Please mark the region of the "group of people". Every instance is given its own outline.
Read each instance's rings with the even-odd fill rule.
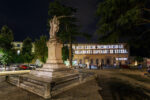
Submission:
[[[139,64],[138,67],[139,70],[143,69],[142,68],[142,64]],[[147,71],[150,75],[150,66],[148,66]]]

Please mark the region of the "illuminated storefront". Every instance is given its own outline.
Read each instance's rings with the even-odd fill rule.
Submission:
[[[74,55],[73,59],[75,62],[76,60],[78,64],[88,64],[88,63],[96,65],[100,64],[107,65],[112,65],[117,64],[115,65],[123,64],[127,64],[128,62],[129,54],[129,50],[127,45],[125,44],[113,44],[109,45],[95,44],[73,44],[73,49]]]

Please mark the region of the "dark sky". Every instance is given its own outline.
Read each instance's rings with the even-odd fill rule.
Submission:
[[[48,12],[48,7],[50,0],[0,0],[0,28],[4,25],[8,25],[13,31],[15,39],[15,41],[21,41],[28,36],[32,38],[32,39],[39,38],[40,35],[49,35],[47,26]],[[77,8],[77,10],[76,17],[77,17],[79,21],[79,25],[81,25],[81,31],[91,34],[94,34],[96,29],[96,20],[95,13],[97,4],[97,0],[64,0],[64,3],[70,6]]]

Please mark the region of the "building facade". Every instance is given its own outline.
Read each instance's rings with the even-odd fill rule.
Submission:
[[[73,44],[73,54],[74,52],[73,60],[77,62],[79,64],[87,64],[100,65],[100,64],[112,66],[114,65],[118,65],[123,64],[121,65],[128,64],[129,54],[129,47],[125,44],[121,43],[123,44],[112,44],[108,45],[98,44]]]
[[[13,46],[14,49],[17,50],[17,54],[19,54],[21,51],[23,46],[23,42],[12,42]],[[33,42],[32,44],[32,53],[36,52],[35,51],[35,46]]]

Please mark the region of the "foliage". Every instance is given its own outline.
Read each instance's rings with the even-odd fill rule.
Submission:
[[[5,50],[6,51],[2,50],[3,53],[2,54],[0,57],[0,61],[4,66],[6,71],[6,65],[11,62],[12,58],[11,54],[10,53],[12,52],[9,52]]]
[[[0,58],[1,63],[4,65],[9,64],[7,63],[11,60],[8,60],[11,58],[7,52],[4,52],[2,56]]]
[[[8,28],[9,27],[5,25],[1,28],[0,33],[0,48],[1,48],[8,51],[12,49],[12,44],[11,44],[13,40],[14,39],[12,30]]]
[[[41,36],[39,40],[37,39],[36,38],[35,45],[35,57],[39,59],[41,60],[39,61],[43,61],[41,62],[45,63],[48,55],[48,49],[46,44],[47,42],[47,37],[45,36]]]
[[[97,10],[97,15],[98,15],[100,19],[99,19],[97,32],[100,36],[99,40],[102,42],[108,43],[125,42],[129,43],[131,47],[131,54],[135,55],[144,56],[150,56],[149,47],[149,42],[150,44],[149,37],[150,39],[149,31],[150,33],[148,22],[146,22],[149,15],[144,10],[145,7],[146,9],[146,5],[148,2],[148,0],[104,0],[104,1],[99,3]],[[144,46],[144,51],[147,51],[146,54],[140,52],[140,55],[138,52],[142,50],[141,46]],[[147,41],[143,41],[144,38]]]
[[[24,56],[22,54],[18,54],[16,53],[17,51],[16,50],[12,50],[12,62],[15,63],[24,63]]]
[[[137,56],[135,59],[135,61],[142,62],[144,61],[143,57]]]
[[[62,57],[63,61],[67,61],[65,60],[69,59],[69,51],[68,46],[63,46],[62,51]]]
[[[24,62],[30,63],[31,62],[33,58],[32,49],[32,41],[28,36],[23,42],[22,53],[24,60]]]

